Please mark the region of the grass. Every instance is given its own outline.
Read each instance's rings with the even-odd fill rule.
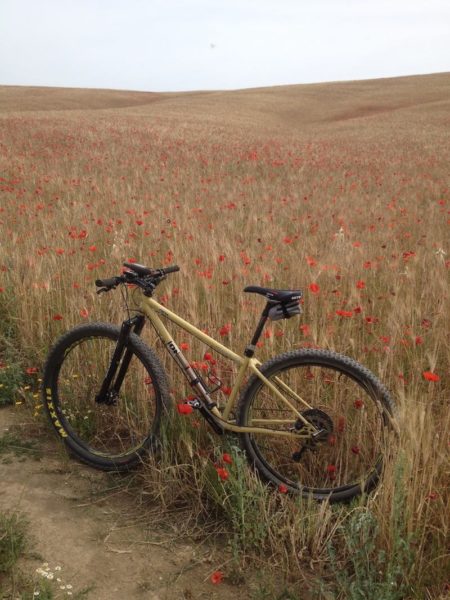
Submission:
[[[12,514],[0,513],[0,573],[4,575],[10,572],[24,551],[26,546],[26,522],[23,517],[17,514]]]
[[[405,598],[435,598],[444,593],[449,562],[446,546],[448,503],[447,448],[450,346],[448,336],[450,250],[448,246],[449,207],[447,175],[450,151],[447,129],[449,73],[417,77],[229,92],[130,96],[108,92],[5,88],[1,89],[0,216],[0,307],[14,317],[16,358],[2,354],[1,383],[14,381],[5,372],[19,367],[21,377],[36,378],[50,344],[62,332],[82,319],[122,321],[124,310],[115,294],[96,297],[93,280],[118,274],[122,261],[131,258],[155,266],[177,263],[183,268],[160,287],[159,299],[217,338],[223,325],[232,324],[224,341],[237,350],[245,348],[262,307],[261,300],[241,292],[249,284],[304,288],[305,299],[302,318],[274,324],[258,353],[261,359],[291,347],[324,347],[343,352],[366,364],[389,386],[397,402],[400,433],[397,464],[389,465],[378,491],[355,506],[310,505],[269,491],[243,465],[222,483],[213,466],[222,453],[204,430],[185,423],[169,435],[174,444],[167,458],[145,471],[145,496],[167,513],[181,509],[185,531],[205,527],[228,536],[235,559],[233,570],[255,565],[284,572],[292,595],[306,585],[314,589],[320,575],[329,586],[333,563],[347,581],[332,593],[345,598],[361,566],[352,560],[351,541],[373,542],[373,556],[387,582],[394,567],[380,558],[398,552],[401,539],[408,547],[403,587]],[[191,393],[168,364],[175,401]],[[201,361],[205,349],[179,335],[176,341],[189,343],[188,358]],[[396,503],[400,493],[404,503],[400,512]],[[358,539],[353,528],[364,522]],[[149,330],[144,338],[156,346]],[[29,380],[17,381],[18,390]]]
[[[0,597],[24,600],[33,600],[37,597],[41,600],[58,600],[69,597],[75,600],[81,600],[87,598],[92,589],[88,588],[78,591],[73,591],[73,586],[69,583],[65,582],[59,566],[51,569],[47,563],[37,569],[35,575],[31,576],[19,567],[20,559],[31,555],[30,550],[31,544],[28,531],[28,524],[24,516],[18,513],[8,513],[0,511]]]
[[[3,461],[5,459],[4,455],[13,454],[18,457],[39,458],[41,453],[35,440],[24,440],[13,433],[7,433],[3,434],[0,438],[0,455],[3,455]]]

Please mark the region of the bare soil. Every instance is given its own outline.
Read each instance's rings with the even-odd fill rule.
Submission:
[[[250,598],[250,592],[245,585],[233,585],[227,580],[215,586],[210,580],[211,573],[221,568],[219,555],[210,545],[180,538],[176,515],[168,522],[154,526],[151,515],[136,503],[123,479],[93,470],[68,458],[58,441],[47,434],[38,437],[37,452],[24,450],[21,454],[8,453],[0,455],[0,511],[20,512],[28,519],[31,542],[29,555],[20,567],[32,574],[45,563],[63,583],[73,585],[73,594],[87,588],[92,588],[86,598],[98,600],[125,599],[172,600],[221,599]],[[25,440],[36,439],[36,430],[30,438],[30,431],[37,426],[24,408],[0,408],[0,437],[9,432]]]

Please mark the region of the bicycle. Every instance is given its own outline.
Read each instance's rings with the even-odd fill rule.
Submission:
[[[140,337],[147,318],[170,354],[187,379],[196,397],[181,405],[181,412],[198,411],[217,434],[232,433],[237,434],[251,465],[262,478],[282,490],[321,500],[343,501],[373,489],[379,480],[394,424],[394,403],[386,387],[367,369],[352,359],[329,350],[297,349],[275,356],[263,364],[255,358],[257,345],[267,321],[291,318],[301,313],[302,290],[286,290],[249,286],[243,291],[262,295],[267,301],[250,343],[241,357],[155,300],[153,296],[155,289],[170,274],[180,270],[178,266],[154,269],[126,261],[122,275],[96,281],[97,293],[108,292],[122,285],[133,289],[137,307],[120,326],[97,322],[82,324],[64,334],[50,350],[43,374],[43,404],[52,424],[70,452],[83,462],[103,470],[127,470],[137,465],[145,454],[159,451],[158,435],[164,418],[170,418],[173,402],[170,395],[167,376],[158,356]],[[163,317],[238,366],[237,376],[224,406],[220,407],[211,397],[223,385],[212,373],[207,383],[199,372],[186,358],[163,323]]]

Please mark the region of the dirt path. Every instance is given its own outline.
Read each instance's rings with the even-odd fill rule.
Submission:
[[[221,565],[211,559],[211,548],[178,538],[176,522],[153,530],[151,519],[138,511],[132,497],[124,491],[115,477],[91,469],[67,458],[57,441],[45,433],[38,438],[38,454],[29,451],[22,454],[6,453],[0,454],[0,511],[16,511],[24,514],[29,522],[29,532],[33,542],[33,551],[40,559],[27,560],[26,568],[31,574],[45,562],[61,580],[60,585],[70,583],[74,593],[92,585],[92,590],[87,596],[88,600],[135,599],[161,600],[234,599],[238,596],[244,600],[252,597],[244,586],[234,586],[225,581],[215,586],[208,578]],[[37,429],[25,410],[9,407],[0,409],[0,438],[7,432],[23,440],[29,439],[31,428]]]

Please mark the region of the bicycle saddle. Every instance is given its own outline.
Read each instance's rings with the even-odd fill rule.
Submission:
[[[302,290],[284,290],[268,288],[257,286],[248,286],[244,288],[244,292],[255,293],[265,296],[268,301],[272,302],[289,303],[300,299],[303,295]]]

